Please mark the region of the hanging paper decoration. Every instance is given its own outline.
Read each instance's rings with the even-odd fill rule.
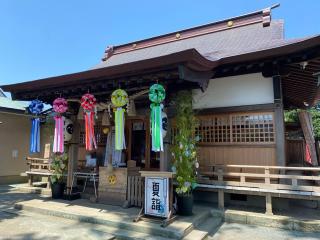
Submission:
[[[31,135],[30,140],[30,151],[31,153],[35,153],[40,152],[40,118],[36,117],[32,119]],[[28,108],[30,113],[34,114],[35,115],[39,115],[42,111],[44,106],[42,102],[39,100],[32,100]]]
[[[54,139],[53,146],[53,152],[58,153],[63,153],[64,151],[64,117],[61,115],[66,112],[68,107],[67,101],[63,98],[56,98],[53,103],[53,110],[56,112],[56,116],[54,117],[55,123]]]
[[[124,127],[124,115],[125,109],[121,108],[124,106],[128,103],[128,95],[125,91],[121,89],[117,89],[112,93],[111,97],[111,101],[115,108],[115,149],[117,150],[121,150],[126,148],[125,144]]]
[[[96,106],[96,98],[91,94],[88,93],[83,95],[80,102],[85,114],[85,120],[86,144],[86,150],[90,151],[94,149],[97,149],[97,145],[95,137],[94,128],[94,114]]]
[[[162,125],[162,112],[163,104],[160,103],[165,99],[165,90],[163,86],[159,84],[155,84],[150,87],[149,94],[149,98],[151,102],[152,102],[150,106],[151,108],[151,124],[152,146],[152,151],[159,152],[159,151],[163,151],[163,146]]]

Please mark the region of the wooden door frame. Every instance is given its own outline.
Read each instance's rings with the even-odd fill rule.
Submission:
[[[137,116],[127,116],[126,123],[127,138],[127,160],[131,160],[131,156],[132,150],[131,152],[132,138],[132,123],[137,122],[143,121],[145,128],[146,132],[145,137],[146,141],[145,152],[145,167],[142,169],[146,170],[150,170],[150,131],[147,130],[150,129],[150,125],[149,116],[139,115]]]

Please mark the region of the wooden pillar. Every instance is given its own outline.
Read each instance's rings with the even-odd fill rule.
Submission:
[[[77,116],[73,116],[71,119],[73,122],[73,133],[71,141],[69,142],[68,153],[68,163],[67,182],[67,194],[70,195],[71,193],[71,188],[72,180],[74,169],[77,163],[78,157],[79,140],[80,134],[80,125],[78,121]]]
[[[272,198],[271,193],[267,193],[266,196],[266,214],[271,215],[273,215],[272,206]]]
[[[218,189],[218,206],[220,210],[224,210],[224,190],[222,189]],[[224,174],[223,176],[224,169],[221,167],[220,166],[217,170],[218,174],[218,181],[220,186],[224,186],[223,179]]]
[[[171,129],[168,122],[167,127],[167,132],[165,138],[163,139],[164,151],[162,152],[160,152],[160,171],[169,171],[170,161],[171,161],[170,146],[171,133]]]
[[[33,176],[34,175],[30,174],[28,176],[28,185],[32,187],[33,185]]]
[[[223,189],[219,189],[218,192],[218,206],[220,210],[224,210],[224,193]]]
[[[274,114],[274,120],[275,128],[274,126],[276,140],[275,138],[276,146],[276,153],[277,165],[280,166],[285,166],[286,164],[285,147],[285,135],[284,118],[283,103],[282,94],[281,79],[280,75],[275,75],[277,76],[273,76],[274,101],[275,105]]]

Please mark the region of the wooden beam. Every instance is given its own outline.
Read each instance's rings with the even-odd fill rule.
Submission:
[[[179,78],[187,81],[196,82],[198,83],[202,91],[205,91],[208,85],[210,79],[213,77],[214,73],[213,71],[200,72],[194,71],[188,68],[183,65],[179,65],[178,70],[179,68]]]
[[[77,117],[76,115],[72,117],[73,124],[74,130],[73,128],[73,133],[71,141],[69,142],[68,155],[68,163],[67,182],[67,195],[69,195],[73,192],[71,192],[73,186],[71,186],[72,182],[73,174],[75,167],[76,169],[78,158],[79,139],[80,137],[80,125],[78,122]]]
[[[283,101],[282,88],[281,83],[281,79],[280,75],[275,75],[277,76],[273,76],[273,82],[275,86],[274,87],[274,100],[275,104],[274,117],[276,137],[276,153],[277,165],[280,166],[285,166],[285,133],[284,122]]]
[[[243,112],[255,112],[255,111],[259,112],[267,110],[268,111],[269,110],[273,111],[275,108],[276,107],[275,104],[271,103],[270,104],[266,104],[248,105],[242,106],[228,107],[210,108],[198,110],[195,110],[196,114],[199,115],[203,115],[220,113],[224,113]]]

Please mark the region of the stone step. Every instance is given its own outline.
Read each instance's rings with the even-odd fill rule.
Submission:
[[[132,232],[137,232],[136,234],[142,233],[148,235],[142,235],[143,240],[149,236],[153,236],[151,239],[155,237],[173,239],[181,239],[192,231],[197,226],[204,222],[207,218],[211,216],[210,207],[195,206],[194,212],[198,213],[190,217],[178,217],[175,221],[165,228],[161,227],[159,222],[152,222],[140,221],[134,224],[133,219],[137,216],[139,209],[126,209],[106,205],[89,203],[87,200],[77,200],[70,202],[61,200],[57,201],[44,201],[40,199],[34,199],[32,200],[20,202],[15,204],[15,209],[33,212],[38,214],[47,215],[65,218],[82,222],[92,223],[97,225],[101,225],[115,228],[119,232],[129,231],[132,236]]]
[[[208,217],[204,222],[200,223],[196,226],[195,226],[193,230],[182,239],[185,240],[200,240],[207,239],[208,235],[213,236],[214,234],[221,225],[222,223],[222,218],[218,217]]]
[[[131,231],[105,225],[89,223],[81,222],[82,223],[77,223],[77,227],[83,230],[87,229],[90,236],[89,240],[101,240],[99,239],[108,240],[115,240],[113,239],[122,240],[168,240],[173,238],[166,238],[158,236],[152,236],[148,234],[139,232]],[[43,218],[43,215],[37,213],[9,208],[4,211],[0,211],[0,213],[4,212],[4,213],[13,215],[27,216],[35,218]],[[66,229],[65,233],[68,231],[74,231],[68,234],[72,236],[73,232],[77,232],[77,229]],[[77,237],[78,240],[87,240],[89,236]]]
[[[320,232],[320,213],[318,219],[309,219],[293,217],[289,216],[277,215],[269,215],[261,213],[253,212],[242,210],[238,210],[226,209],[225,211],[221,211],[216,209],[211,210],[212,215],[218,217],[222,217],[226,223],[235,223],[252,225],[277,228],[288,230],[296,231],[309,232]],[[304,216],[305,213],[301,215]]]
[[[94,225],[93,229],[100,232],[105,232],[106,234],[110,234],[114,236],[115,238],[113,239],[122,240],[168,240],[173,238],[167,238],[159,236],[154,236],[144,233],[126,230],[108,226],[104,225],[91,224]]]

